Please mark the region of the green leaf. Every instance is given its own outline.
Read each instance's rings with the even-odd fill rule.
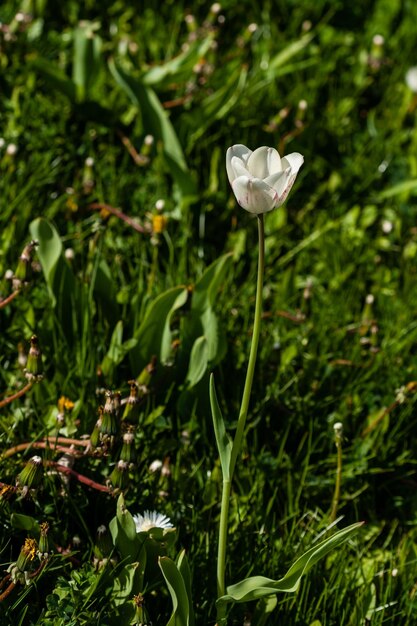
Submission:
[[[138,562],[130,563],[124,566],[114,579],[113,583],[112,598],[112,602],[115,606],[119,606],[128,603],[131,607],[132,603],[132,596],[137,594],[143,591],[143,583],[146,560],[146,552],[143,548],[140,560]]]
[[[12,527],[18,529],[25,530],[31,533],[39,534],[39,525],[37,521],[32,517],[24,514],[12,513],[10,520]]]
[[[191,351],[190,360],[186,381],[190,388],[196,385],[203,377],[207,370],[208,362],[208,343],[205,336],[201,336],[195,341]]]
[[[166,626],[190,626],[190,611],[189,598],[184,580],[177,566],[174,561],[167,557],[160,557],[158,561],[159,565],[168,587],[169,592],[171,596],[173,607],[173,611],[169,620]]]
[[[116,516],[110,521],[109,528],[114,544],[119,551],[123,559],[127,559],[128,564],[138,560],[140,553],[143,561],[142,550],[143,544],[139,539],[136,530],[136,526],[132,516],[125,506],[123,494],[120,494],[117,503]]]
[[[204,57],[212,44],[214,36],[210,33],[205,39],[196,41],[190,45],[187,49],[165,63],[161,65],[154,66],[142,74],[141,79],[145,85],[149,86],[153,85],[161,87],[170,85],[174,82],[178,82],[189,77],[195,65],[200,59]]]
[[[188,598],[189,606],[189,625],[194,626],[195,621],[193,607],[192,591],[191,582],[191,573],[187,556],[185,550],[182,550],[178,556],[177,561],[177,567],[183,579],[187,594]]]
[[[130,75],[120,67],[112,59],[108,62],[110,70],[118,84],[122,87],[130,98],[141,110],[144,128],[146,132],[151,134],[163,144],[163,153],[169,169],[184,196],[194,195],[196,191],[196,186],[188,169],[182,147],[172,124],[155,91],[144,83],[142,79]]]
[[[210,402],[217,446],[219,453],[223,476],[224,481],[230,481],[230,467],[231,455],[233,444],[231,439],[226,430],[224,420],[218,402],[215,387],[214,376],[213,373],[210,377]]]
[[[150,361],[153,356],[156,356],[162,363],[166,363],[171,354],[172,332],[171,333],[170,323],[173,313],[179,308],[184,305],[187,299],[188,295],[187,289],[182,286],[178,286],[170,289],[161,294],[149,305],[144,318],[141,324],[135,333],[134,337],[137,343],[130,353],[131,360],[135,371],[141,371]]]
[[[77,100],[82,103],[98,79],[102,61],[101,56],[102,40],[95,32],[95,24],[84,20],[74,31],[73,79],[77,92]]]
[[[38,241],[37,255],[41,264],[52,305],[56,309],[56,313],[68,337],[72,337],[77,324],[76,317],[79,312],[75,304],[76,294],[79,286],[63,254],[63,246],[60,237],[52,223],[43,218],[36,218],[29,226],[32,238]]]
[[[285,576],[277,581],[260,576],[251,577],[232,585],[227,588],[227,595],[220,597],[217,602],[220,607],[228,603],[235,602],[240,603],[261,598],[279,592],[295,592],[299,587],[302,576],[308,572],[314,564],[334,549],[338,547],[349,539],[363,524],[363,522],[359,522],[335,533],[335,534],[309,549],[305,554],[298,558],[285,575]]]

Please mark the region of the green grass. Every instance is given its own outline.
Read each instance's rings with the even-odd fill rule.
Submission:
[[[282,153],[300,151],[306,160],[286,205],[266,216],[266,264],[263,323],[245,442],[233,487],[227,569],[228,585],[255,573],[278,579],[327,527],[334,489],[336,457],[332,424],[341,420],[344,427],[342,490],[337,528],[362,520],[367,523],[356,536],[309,571],[296,594],[281,595],[266,623],[299,626],[414,625],[417,613],[414,575],[417,555],[415,483],[416,277],[416,98],[404,81],[413,58],[417,12],[414,4],[379,0],[354,5],[344,2],[223,2],[220,22],[207,3],[143,3],[139,11],[122,1],[93,3],[14,2],[6,0],[0,8],[0,128],[5,144],[0,150],[0,300],[13,292],[5,271],[15,269],[24,246],[44,227],[30,284],[0,312],[0,401],[26,384],[18,356],[36,333],[43,353],[44,379],[26,394],[0,409],[0,452],[57,434],[57,401],[64,395],[76,404],[65,416],[59,435],[77,439],[91,434],[107,388],[129,396],[129,380],[139,376],[154,354],[160,356],[162,331],[168,316],[173,347],[157,365],[141,402],[135,440],[138,457],[124,498],[131,514],[155,509],[169,516],[177,529],[172,559],[185,547],[191,569],[196,625],[215,623],[217,537],[221,480],[208,397],[208,375],[214,370],[219,401],[231,433],[235,429],[249,352],[256,282],[256,228],[253,218],[238,207],[227,182],[224,159],[228,145],[274,146]],[[5,625],[134,624],[132,596],[143,590],[149,622],[167,625],[172,607],[162,574],[149,570],[123,599],[114,584],[127,572],[119,544],[103,569],[93,568],[97,528],[115,517],[117,497],[92,489],[73,478],[64,489],[55,474],[45,474],[41,489],[30,499],[15,495],[0,508],[1,578],[17,556],[27,536],[37,536],[37,523],[50,522],[53,557],[30,586],[19,585],[0,602],[0,622]],[[30,455],[56,462],[63,452],[30,449],[1,457],[1,482],[12,485]],[[73,469],[104,486],[118,457],[114,452],[108,457],[80,456]],[[194,341],[205,331],[213,351],[200,373],[189,364]],[[233,607],[229,624],[260,623],[252,603]],[[94,203],[117,208],[146,229],[141,233],[116,215],[91,207]],[[167,228],[159,235],[152,234],[152,217],[161,198]],[[142,154],[148,134],[156,139],[138,166],[122,138]],[[205,273],[214,261],[231,252],[216,278]],[[156,299],[165,297],[151,329],[146,316]],[[210,323],[204,327],[198,296],[211,311]],[[85,33],[92,26],[96,48],[83,56],[91,41]],[[19,9],[33,16],[27,23],[13,19]],[[165,470],[152,473],[148,465],[159,458]],[[372,42],[376,33],[386,38],[383,47]],[[15,155],[6,154],[10,143],[18,147]],[[72,248],[72,261],[62,254]]]

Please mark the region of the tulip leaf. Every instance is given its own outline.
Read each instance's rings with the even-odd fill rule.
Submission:
[[[193,620],[191,617],[192,610],[190,604],[186,584],[178,566],[174,561],[167,557],[160,557],[158,561],[159,565],[168,587],[169,592],[171,596],[173,607],[173,611],[169,620],[166,626],[192,626]],[[184,569],[184,563],[180,564]]]
[[[97,81],[102,60],[101,57],[102,39],[94,32],[94,23],[85,21],[74,30],[74,45],[73,68],[72,78],[77,90],[77,101],[83,102],[91,89]]]
[[[195,341],[191,351],[189,366],[186,381],[190,388],[196,385],[203,377],[207,370],[208,362],[208,343],[205,336],[201,336]]]
[[[209,391],[212,416],[216,440],[218,450],[222,469],[223,479],[225,481],[230,481],[230,468],[231,456],[233,444],[231,439],[226,430],[226,429],[223,417],[217,398],[213,373],[210,377],[210,387]]]
[[[203,40],[198,39],[185,50],[175,57],[163,64],[152,67],[142,74],[141,78],[144,84],[148,86],[157,86],[162,87],[179,81],[183,78],[187,79],[198,61],[205,56],[213,41],[213,37],[211,33]]]
[[[73,103],[76,101],[76,85],[59,67],[52,63],[47,58],[38,57],[32,61],[31,65],[37,70],[50,85],[62,93]]]
[[[184,305],[187,299],[188,293],[186,288],[182,286],[177,286],[164,292],[152,301],[148,307],[143,320],[133,337],[137,341],[130,353],[131,361],[135,371],[140,371],[149,363],[153,356],[156,356],[162,363],[166,363],[171,353],[172,334],[170,324],[173,313],[179,308]]]
[[[225,604],[235,602],[240,603],[258,599],[279,592],[296,592],[299,586],[302,576],[308,572],[314,564],[334,549],[338,547],[349,539],[363,525],[363,521],[344,528],[311,548],[295,561],[283,578],[276,581],[262,576],[256,576],[248,578],[227,588],[227,594],[217,600],[220,610]]]
[[[186,164],[185,157],[181,145],[167,113],[163,107],[155,91],[144,83],[141,78],[129,74],[110,59],[109,68],[116,81],[128,95],[134,104],[140,108],[142,116],[144,129],[163,144],[163,153],[168,166],[183,196],[193,196],[196,191],[196,186]]]

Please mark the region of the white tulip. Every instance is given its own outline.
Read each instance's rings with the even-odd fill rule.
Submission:
[[[292,153],[282,158],[274,148],[264,146],[252,151],[242,144],[237,144],[228,149],[226,155],[226,167],[229,180],[238,203],[244,209],[255,214],[262,214],[282,205],[289,193],[304,159],[300,153]]]

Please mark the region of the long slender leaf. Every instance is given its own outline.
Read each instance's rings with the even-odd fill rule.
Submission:
[[[359,522],[339,531],[310,549],[295,561],[283,578],[276,581],[262,576],[256,576],[248,578],[227,588],[227,594],[218,599],[218,604],[222,605],[233,602],[239,603],[257,599],[279,592],[295,592],[299,587],[302,576],[308,572],[314,564],[334,549],[338,547],[349,539],[363,524],[363,522]]]

